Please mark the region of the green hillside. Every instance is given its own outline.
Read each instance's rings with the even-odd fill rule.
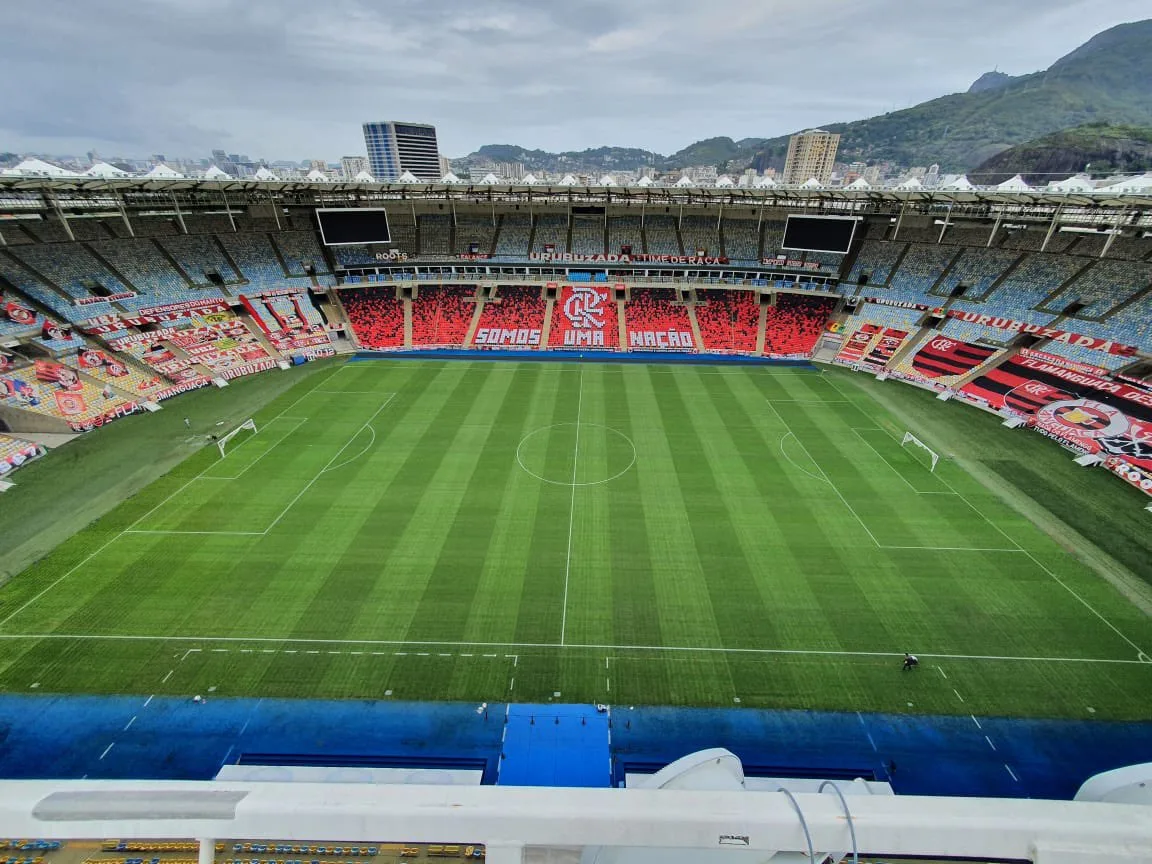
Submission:
[[[1095,174],[1121,172],[1137,173],[1152,170],[1152,126],[1116,126],[1100,123],[1060,131],[998,153],[969,173],[971,180],[984,184],[995,184],[1021,173],[1029,183],[1038,184],[1061,180],[1086,170]]]

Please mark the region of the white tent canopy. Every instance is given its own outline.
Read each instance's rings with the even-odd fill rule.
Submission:
[[[184,176],[163,163],[158,163],[144,176],[155,179],[176,179],[181,178]]]
[[[726,175],[722,175],[716,179],[715,188],[730,188],[734,186],[734,184],[730,177]]]
[[[693,181],[686,175],[680,178],[674,185],[678,188],[685,188],[693,186]]]
[[[329,178],[322,172],[317,169],[313,169],[307,174],[305,179],[312,182],[329,182]]]
[[[214,164],[204,174],[205,179],[219,180],[220,179],[232,179],[227,173]]]
[[[354,180],[356,182],[375,182],[375,178],[366,170],[362,170],[355,175]]]
[[[450,171],[441,178],[441,182],[445,184],[458,184],[462,182],[461,178],[452,172]]]
[[[9,176],[36,176],[57,177],[61,178],[83,176],[76,173],[36,158],[27,158],[12,168],[6,169],[3,173]]]
[[[1087,192],[1091,192],[1095,189],[1094,185],[1088,177],[1084,175],[1076,175],[1061,181],[1057,181],[1049,184],[1047,188],[1049,191],[1064,192],[1074,192],[1078,193]]]
[[[1108,187],[1106,191],[1118,193],[1131,193],[1144,192],[1152,190],[1152,172],[1142,175],[1128,178]]]
[[[919,179],[912,177],[903,181],[894,187],[897,191],[912,191],[921,190],[923,186]]]
[[[483,185],[495,185],[499,184],[500,180],[493,173],[489,172],[481,179],[480,183]]]
[[[975,188],[965,175],[959,175],[945,183],[941,188],[950,191],[970,191]]]
[[[559,181],[558,186],[573,186],[577,185],[575,179],[572,174],[567,174]]]
[[[129,173],[106,162],[98,161],[93,164],[85,173],[87,176],[99,178],[119,178],[132,176]]]
[[[650,187],[653,182],[650,176],[643,176],[637,181],[636,185],[639,187]]]
[[[815,178],[810,178],[802,184],[800,188],[805,189],[818,189],[823,187],[820,181]]]
[[[1021,175],[1018,174],[1013,177],[1001,183],[995,187],[996,191],[1005,192],[1026,191],[1032,189],[1023,179]]]
[[[757,178],[753,185],[753,188],[774,188],[778,186],[777,182],[770,176],[764,176]]]
[[[398,183],[412,184],[422,182],[411,172],[406,170],[401,174],[397,180]]]
[[[862,177],[858,177],[844,188],[848,190],[868,190],[872,188],[870,184]]]
[[[602,187],[611,187],[617,185],[614,177],[610,175],[605,175],[600,178],[598,185]]]
[[[537,178],[533,174],[529,173],[524,177],[520,181],[522,185],[535,185],[539,182]]]
[[[257,170],[254,176],[254,179],[260,181],[273,181],[278,179],[276,175],[271,170],[265,166],[263,166]]]

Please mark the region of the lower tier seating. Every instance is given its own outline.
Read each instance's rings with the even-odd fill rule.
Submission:
[[[777,295],[777,305],[767,308],[766,332],[764,354],[776,356],[810,356],[826,325],[828,317],[837,303],[834,298],[815,297],[804,295],[781,294]]]
[[[540,347],[546,304],[539,288],[525,287],[503,287],[498,289],[496,298],[485,303],[473,342],[475,347],[493,349],[503,348],[510,349],[532,350]]]
[[[373,287],[344,288],[339,295],[358,343],[364,348],[395,348],[404,346],[404,321],[403,302],[396,298],[396,289],[391,287]]]
[[[625,321],[629,350],[670,350],[681,351],[697,349],[686,307],[671,304],[676,297],[674,289],[654,288],[634,288],[631,292],[631,298],[625,305]]]
[[[443,287],[421,287],[416,300],[412,303],[412,338],[414,346],[430,346],[462,347],[475,309],[475,288],[471,286],[447,286]]]
[[[753,353],[756,347],[759,318],[759,294],[747,291],[730,291],[708,290],[699,293],[704,302],[694,307],[705,350],[713,352]]]

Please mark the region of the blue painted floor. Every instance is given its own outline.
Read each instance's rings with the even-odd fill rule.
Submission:
[[[694,750],[723,745],[740,756],[752,776],[821,776],[890,779],[898,794],[1071,798],[1084,780],[1100,771],[1152,760],[1152,724],[939,717],[738,709],[613,708],[610,715],[597,713],[592,705],[491,705],[482,713],[473,704],[342,701],[210,699],[204,704],[173,698],[2,695],[0,699],[0,778],[81,778],[210,779],[226,763],[481,768],[486,782],[516,785],[608,786],[630,771],[652,771]]]

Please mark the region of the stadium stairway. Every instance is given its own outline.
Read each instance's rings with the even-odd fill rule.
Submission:
[[[696,351],[704,351],[705,345],[696,314],[695,302],[690,302],[685,304],[693,339],[693,343],[696,347]]]
[[[481,290],[481,298],[475,304],[475,308],[464,339],[463,346],[464,349],[470,349],[474,347],[474,338],[480,322],[485,306],[489,301],[483,298]]]
[[[627,338],[627,332],[625,308],[626,306],[626,299],[621,299],[614,302],[616,309],[618,328],[618,347],[614,350],[621,351],[626,351],[628,343]],[[630,289],[625,289],[625,298],[630,297]]]
[[[758,356],[763,356],[766,344],[766,327],[768,312],[768,307],[765,303],[761,302],[759,308],[755,354]]]
[[[405,297],[402,301],[404,316],[404,349],[411,350],[414,342],[413,335],[413,302],[410,297]]]
[[[553,298],[549,297],[546,301],[544,322],[543,323],[541,333],[541,341],[540,350],[547,350],[549,346],[549,341],[551,325],[555,301]]]

